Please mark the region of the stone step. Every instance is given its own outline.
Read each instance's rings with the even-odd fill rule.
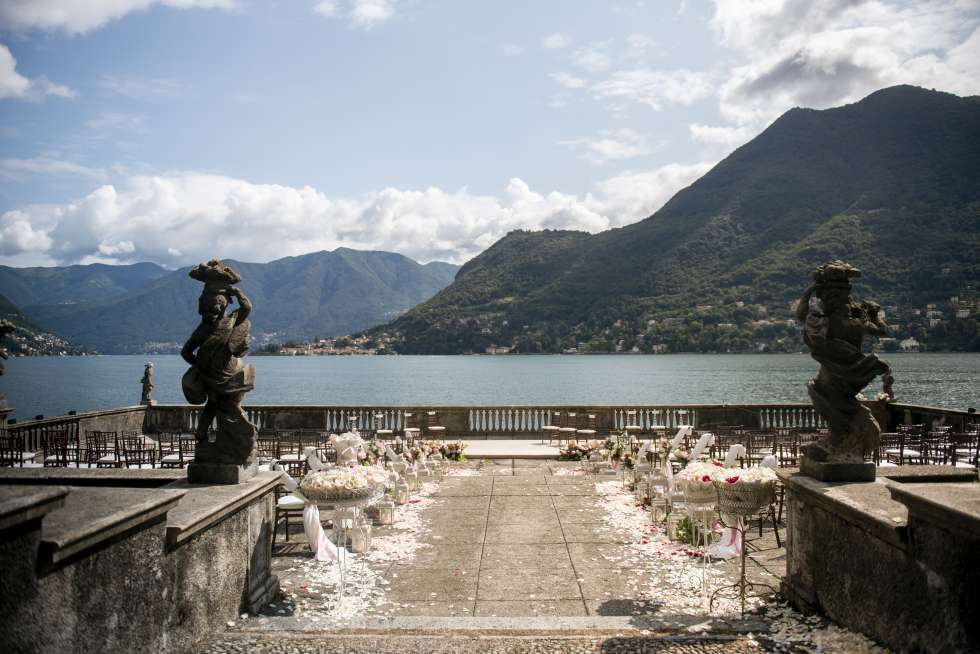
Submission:
[[[476,633],[469,635],[456,634],[432,635],[396,634],[352,635],[327,632],[301,634],[287,632],[276,634],[227,633],[192,650],[197,654],[231,654],[239,652],[253,654],[555,654],[754,654],[776,650],[748,635],[685,636],[652,634],[592,635],[489,635]]]
[[[324,619],[315,620],[308,616],[286,617],[253,617],[237,622],[228,633],[254,634],[277,633],[322,633],[358,635],[368,634],[459,635],[487,634],[502,635],[516,634],[542,636],[579,634],[592,636],[618,634],[700,635],[723,636],[768,633],[768,622],[754,617],[724,619],[715,616],[682,615],[640,616],[582,616],[458,617],[424,616],[368,617],[331,623]]]

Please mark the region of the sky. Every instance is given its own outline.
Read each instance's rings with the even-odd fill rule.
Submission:
[[[824,108],[853,102],[880,88],[905,83],[966,95],[980,94],[980,0],[553,0],[276,0],[0,0],[0,264],[18,266],[151,261],[173,268],[217,257],[262,261],[338,247],[395,251],[420,261],[466,262],[513,229],[573,229],[596,232],[642,220],[793,106]]]

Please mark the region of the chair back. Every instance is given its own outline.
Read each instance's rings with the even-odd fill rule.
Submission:
[[[24,450],[23,447],[23,439],[18,435],[12,434],[6,430],[0,430],[0,467],[22,467]]]
[[[89,463],[93,463],[92,459],[96,460],[101,457],[107,455],[116,449],[118,437],[118,432],[114,431],[86,430],[85,434],[86,436],[85,446],[88,453]]]
[[[49,429],[42,432],[41,439],[42,447],[44,455],[44,465],[47,467],[68,467],[70,458],[69,453],[70,441],[69,432],[65,429]]]
[[[136,432],[124,432],[121,438],[122,454],[122,461],[127,468],[139,468],[147,464],[155,468],[157,450],[155,444],[148,444],[143,437]]]
[[[183,465],[185,465],[194,459],[196,450],[196,438],[186,438],[182,437],[178,439],[179,451]]]
[[[180,453],[181,444],[182,438],[180,432],[162,431],[156,434],[159,448],[161,456],[171,455]]]
[[[257,446],[259,457],[266,460],[278,459],[280,455],[279,439],[276,433],[260,433],[257,438]]]

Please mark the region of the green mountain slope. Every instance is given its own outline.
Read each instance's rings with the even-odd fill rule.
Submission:
[[[49,332],[37,325],[25,315],[19,308],[4,295],[0,293],[0,318],[5,319],[13,323],[18,328],[13,334],[5,336],[2,344],[8,353],[15,355],[44,355],[81,354],[83,350],[64,339]]]
[[[389,320],[436,293],[451,281],[457,267],[448,264],[423,266],[401,255],[385,252],[367,252],[340,248],[332,252],[320,252],[285,258],[264,264],[225,261],[243,275],[241,287],[253,303],[253,334],[259,340],[305,339],[345,334]],[[187,276],[188,269],[181,269],[154,280],[143,287],[108,299],[74,305],[33,306],[28,309],[31,317],[75,342],[108,353],[131,353],[149,351],[172,351],[179,348],[197,323],[196,304],[202,286]]]
[[[856,292],[875,297],[899,309],[899,336],[916,335],[913,317],[901,313],[957,297],[969,306],[980,271],[980,97],[963,97],[903,85],[879,91],[852,105],[826,110],[793,109],[673,198],[658,213],[638,223],[590,236],[555,232],[510,234],[462,268],[452,286],[384,328],[398,352],[479,352],[489,345],[515,346],[519,351],[556,351],[585,343],[591,349],[683,350],[725,351],[800,346],[790,319],[790,304],[808,283],[810,269],[832,258],[846,258],[866,272]],[[524,264],[548,273],[527,277]],[[970,342],[970,325],[960,322],[965,342]]]
[[[15,268],[7,266],[0,266],[0,291],[18,306],[25,307],[41,304],[73,304],[109,299],[140,288],[170,272],[155,263],[138,263],[129,265],[113,265],[97,264],[50,267]]]

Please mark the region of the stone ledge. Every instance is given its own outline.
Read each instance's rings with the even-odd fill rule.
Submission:
[[[877,477],[883,477],[900,483],[935,483],[976,482],[978,478],[977,468],[966,468],[938,465],[904,465],[891,467],[877,467]]]
[[[86,551],[97,547],[123,533],[159,522],[181,499],[186,493],[176,490],[121,488],[93,488],[75,487],[67,496],[63,507],[50,513],[42,525],[40,560],[42,564],[56,564]]]
[[[835,483],[816,480],[792,469],[780,469],[777,474],[784,485],[790,490],[800,495],[801,502],[810,502],[881,539],[903,549],[907,547],[906,531],[908,520],[908,511],[905,505],[892,499],[888,489],[896,483],[885,479],[879,479],[874,482]]]
[[[47,514],[63,506],[70,489],[63,486],[25,486],[6,486],[0,487],[0,530],[4,530],[17,527],[27,522],[42,518]]]
[[[980,541],[980,484],[974,483],[958,484],[894,485],[888,488],[892,497],[906,506],[910,516],[955,534],[967,540]]]
[[[37,468],[0,468],[0,484],[29,484],[33,485],[58,484],[77,486],[146,488],[158,488],[185,477],[186,471],[178,469],[74,468],[41,467]]]
[[[186,493],[181,502],[168,516],[166,537],[168,545],[175,546],[187,540],[196,534],[246,506],[263,495],[270,492],[280,483],[281,475],[277,472],[261,472],[245,483],[231,485],[223,484],[191,484],[184,480],[176,481],[166,486],[170,490],[180,490]]]

